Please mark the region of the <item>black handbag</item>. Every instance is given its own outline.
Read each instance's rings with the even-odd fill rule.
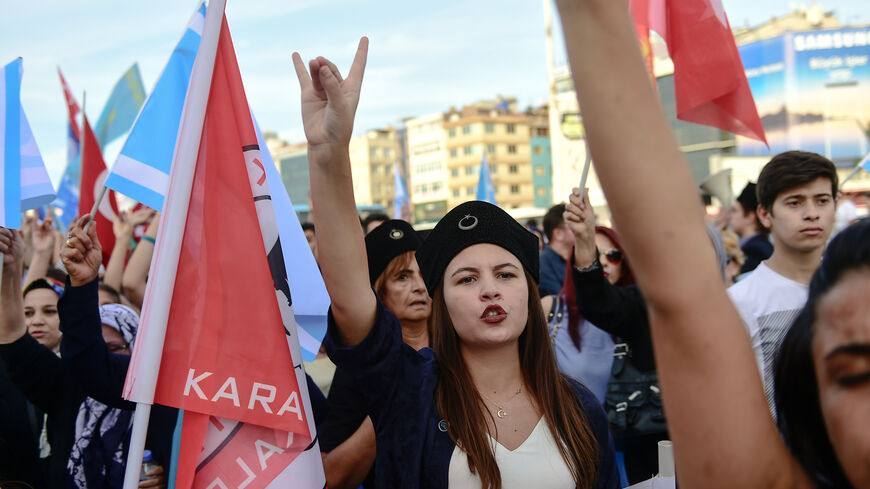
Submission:
[[[631,350],[626,343],[615,344],[614,360],[606,392],[604,405],[614,438],[620,439],[665,433],[667,429],[656,372],[641,372],[631,362]]]

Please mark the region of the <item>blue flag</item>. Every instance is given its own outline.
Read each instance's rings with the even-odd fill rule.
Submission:
[[[193,66],[200,43],[205,16],[205,4],[201,3],[189,22],[184,34],[176,46],[153,91],[145,102],[105,183],[108,187],[157,210],[162,210],[164,197],[168,188],[169,177],[182,111]]]
[[[21,212],[48,204],[55,198],[55,193],[50,181],[27,119],[20,102],[20,85],[22,73],[22,59],[18,58],[4,67],[0,81],[0,150],[2,154],[0,161],[2,166],[0,188],[0,226],[11,228],[19,228],[21,224]]]
[[[486,152],[484,150],[484,153],[479,172],[479,179],[477,188],[476,199],[481,201],[485,201],[490,203],[496,205],[495,193],[493,184],[491,178]]]
[[[398,164],[394,163],[393,171],[394,175],[394,202],[393,219],[399,219],[410,220],[410,204],[405,184],[398,169]]]
[[[102,151],[111,142],[121,136],[129,130],[135,119],[145,99],[145,92],[137,64],[135,62],[125,73],[116,84],[100,115],[94,130],[96,138]]]

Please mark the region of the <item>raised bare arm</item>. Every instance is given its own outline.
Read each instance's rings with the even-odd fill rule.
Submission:
[[[332,314],[339,329],[340,339],[345,346],[356,345],[365,338],[373,325],[376,308],[375,296],[370,287],[364,239],[358,219],[354,197],[348,146],[352,135],[354,116],[358,104],[368,49],[368,38],[362,37],[355,58],[346,79],[342,79],[339,70],[325,58],[319,57],[309,61],[310,75],[298,53],[293,53],[293,61],[300,85],[303,123],[308,143],[311,195],[313,207],[316,211],[319,261],[325,284],[331,299]]]
[[[569,58],[595,166],[638,281],[647,302],[670,434],[674,442],[680,486],[693,488],[776,487],[809,487],[809,481],[780,439],[768,411],[751,347],[740,319],[727,296],[715,264],[714,253],[704,227],[695,182],[674,139],[643,62],[625,0],[558,0]]]

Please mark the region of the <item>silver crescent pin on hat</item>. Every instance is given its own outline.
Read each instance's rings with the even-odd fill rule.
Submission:
[[[465,215],[458,223],[458,228],[461,230],[470,230],[474,228],[478,225],[478,220],[475,216],[469,215]],[[467,220],[469,223],[464,224]]]

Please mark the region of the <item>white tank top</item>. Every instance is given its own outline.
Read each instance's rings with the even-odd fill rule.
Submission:
[[[530,435],[519,447],[512,451],[507,449],[490,437],[491,442],[494,447],[496,461],[500,470],[503,489],[573,489],[575,485],[570,471],[563,459],[546,421],[543,415]],[[478,476],[470,473],[466,453],[455,446],[449,465],[448,485],[449,489],[481,489],[481,483]]]

